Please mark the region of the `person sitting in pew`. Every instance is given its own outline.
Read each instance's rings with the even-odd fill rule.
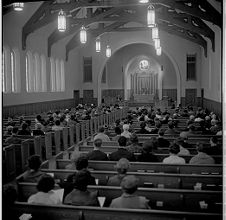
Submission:
[[[28,128],[28,127],[27,123],[23,123],[22,126],[21,130],[18,132],[18,135],[29,135],[30,137],[31,133],[27,130]]]
[[[165,129],[164,131],[164,129],[160,129],[158,133],[158,135],[159,135],[157,139],[158,143],[158,147],[167,148],[169,147],[170,143],[167,139],[164,138]]]
[[[130,161],[135,161],[135,158],[133,154],[126,149],[127,139],[126,137],[122,136],[118,139],[119,146],[118,150],[113,152],[109,155],[109,160],[113,161],[117,161],[122,158],[125,158],[129,160]]]
[[[4,132],[4,136],[12,135],[13,126],[10,125],[6,127],[6,131]]]
[[[116,170],[118,174],[114,175],[115,176],[110,177],[107,183],[107,185],[116,186],[120,186],[122,179],[126,176],[127,172],[130,167],[130,165],[129,161],[125,158],[121,158],[116,164],[114,167]]]
[[[21,180],[21,181],[26,182],[30,182],[37,183],[43,175],[44,173],[40,171],[40,169],[41,163],[42,163],[39,155],[33,155],[28,158],[28,169],[23,176]]]
[[[16,137],[16,136],[18,132],[18,127],[13,127],[12,134],[10,137],[6,138],[5,143],[8,144],[20,144],[22,140],[20,138]]]
[[[99,139],[103,140],[102,141],[102,142],[106,142],[110,141],[110,138],[103,132],[105,131],[104,127],[100,127],[99,130],[98,134],[94,137],[94,140]]]
[[[185,147],[185,143],[183,138],[179,137],[175,140],[175,142],[178,146],[179,144],[180,149],[180,153],[179,151],[178,156],[183,156],[190,155],[189,149],[188,151]]]
[[[84,171],[80,171],[75,174],[73,182],[73,190],[68,194],[66,196],[64,200],[64,204],[72,205],[77,206],[97,206],[98,204],[97,195],[97,191],[91,192],[87,190],[87,186],[89,182],[90,175],[88,171],[86,170],[82,170]]]
[[[192,135],[196,135],[195,130],[195,126],[192,124],[191,123],[188,127],[188,130],[187,131],[183,131],[180,133],[180,137],[187,138]]]
[[[107,154],[101,151],[102,141],[101,139],[95,139],[94,142],[94,149],[87,154],[87,159],[90,160],[99,160],[104,161],[108,160]]]
[[[41,136],[45,135],[44,131],[41,129],[43,129],[43,125],[40,123],[36,123],[35,128],[37,129],[33,130],[33,136]]]
[[[132,135],[129,141],[131,144],[125,148],[130,152],[133,153],[140,153],[142,151],[142,147],[140,146],[138,142],[138,138],[136,134],[135,133],[133,134]]]
[[[159,162],[158,158],[157,157],[153,152],[154,144],[154,142],[149,140],[150,141],[146,141],[143,143],[141,155],[138,156],[137,161],[144,162]]]
[[[62,204],[60,196],[55,192],[53,191],[55,184],[54,178],[49,175],[46,174],[42,176],[37,185],[38,192],[35,194],[31,195],[28,199],[28,203],[35,204],[40,204],[53,205]]]
[[[149,132],[146,128],[146,122],[141,122],[140,125],[140,130],[137,131],[136,134],[150,134],[150,130]]]
[[[112,141],[118,141],[118,140],[121,135],[121,128],[118,126],[116,126],[114,130],[115,130],[115,132],[116,136],[112,137]]]
[[[165,135],[175,135],[179,133],[179,132],[175,130],[174,125],[172,121],[169,121],[168,124],[168,129],[165,131]]]
[[[185,164],[185,159],[181,157],[178,156],[179,151],[180,153],[180,148],[178,144],[174,143],[170,146],[169,150],[170,156],[163,159],[163,163],[168,164]]]
[[[111,208],[120,208],[139,209],[150,209],[150,207],[148,204],[149,201],[145,198],[146,197],[136,195],[135,193],[137,190],[139,181],[136,177],[132,175],[128,175],[122,179],[121,186],[123,194],[119,197],[115,199],[113,199],[110,205]]]
[[[123,136],[127,138],[128,140],[130,138],[132,134],[131,133],[129,130],[130,129],[130,125],[128,124],[124,124],[123,127],[123,133],[122,131],[121,136]]]
[[[96,185],[95,179],[88,170],[88,160],[85,155],[84,157],[82,154],[75,162],[76,166],[76,172],[74,174],[70,174],[67,178],[67,179],[62,181],[59,183],[58,183],[61,188],[64,188],[64,194],[63,198],[65,198],[66,195],[72,191],[74,187],[73,183],[77,172],[84,171],[86,171],[89,176],[88,181],[88,185]]]
[[[197,143],[196,146],[196,148],[198,152],[198,154],[191,158],[191,161],[190,159],[189,164],[215,164],[215,160],[210,156],[206,153],[206,151],[207,147],[201,143]]]
[[[206,148],[206,153],[209,155],[222,155],[222,145],[218,142],[218,138],[215,136],[214,136],[210,138],[210,147]]]
[[[52,126],[52,131],[62,130],[63,128],[61,125],[60,120],[56,120],[55,123],[56,124]]]

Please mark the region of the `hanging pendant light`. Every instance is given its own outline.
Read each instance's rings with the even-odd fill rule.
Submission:
[[[101,50],[101,44],[99,36],[96,40],[96,52],[100,52]]]
[[[86,30],[84,26],[82,26],[80,32],[80,41],[83,45],[84,44],[87,42],[87,34]]]
[[[156,54],[157,56],[161,56],[162,50],[162,48],[160,47],[156,49]]]
[[[64,10],[60,10],[59,14],[58,15],[58,29],[60,32],[64,32],[66,29],[66,16],[64,12],[62,11]]]
[[[144,4],[149,2],[149,0],[139,0],[139,2]]]
[[[13,2],[13,7],[15,11],[23,11],[24,5],[24,3],[20,2],[15,2],[14,4]]]
[[[158,39],[159,37],[158,27],[154,27],[153,29],[152,27],[152,39],[155,40],[153,39]]]
[[[153,6],[151,4],[148,8],[147,15],[147,23],[148,27],[155,27],[155,11]]]
[[[109,45],[107,45],[106,52],[106,57],[109,57],[107,58],[111,57],[111,49]]]
[[[160,47],[160,40],[161,39],[158,38],[154,39],[155,50],[156,49]]]

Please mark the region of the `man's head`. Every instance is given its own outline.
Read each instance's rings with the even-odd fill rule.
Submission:
[[[104,127],[100,127],[99,129],[99,133],[104,133],[105,130]]]
[[[79,170],[87,169],[88,165],[88,159],[84,156],[80,156],[76,161],[76,169]]]

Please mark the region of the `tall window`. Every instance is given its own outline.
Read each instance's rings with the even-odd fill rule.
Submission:
[[[190,80],[196,80],[196,56],[195,54],[193,55],[187,55],[187,81]]]
[[[14,52],[11,52],[10,56],[11,62],[11,81],[12,79],[11,83],[12,87],[12,92],[15,92],[15,56]]]
[[[83,57],[83,64],[84,78],[84,82],[92,82],[92,57]]]
[[[5,50],[3,50],[2,57],[2,92],[5,92],[6,91],[5,80]]]
[[[44,55],[42,55],[41,58],[41,90],[42,92],[46,92],[47,90],[46,74],[46,60]]]
[[[50,60],[51,70],[51,91],[54,92],[60,92],[65,91],[65,76],[64,61],[62,60],[56,59],[51,58]]]

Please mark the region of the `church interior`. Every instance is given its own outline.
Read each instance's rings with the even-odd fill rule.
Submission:
[[[43,1],[25,0],[18,2],[14,0],[2,0],[2,63],[1,67],[2,95],[2,213],[3,219],[39,219],[43,217],[58,220],[121,219],[125,220],[134,219],[219,219],[223,219],[223,82],[223,0],[47,0]],[[90,156],[92,152],[105,154],[106,159],[96,159]],[[208,157],[208,162],[194,162],[197,155]],[[80,171],[79,164],[81,158],[87,161],[87,166]],[[114,185],[109,183],[115,174],[121,182]],[[125,173],[117,173],[125,163],[129,163]],[[40,190],[49,184],[54,179],[53,185],[47,192]],[[113,152],[126,151],[122,156],[116,159]],[[95,191],[97,192],[96,199],[97,203],[89,204]],[[56,203],[53,193],[60,194],[61,202]],[[66,202],[73,193],[77,193],[72,203]],[[37,170],[30,167],[41,160]],[[88,175],[96,180],[93,182],[85,181]],[[69,184],[73,191],[66,194]],[[51,181],[42,186],[41,180]],[[37,202],[45,197],[45,203]],[[177,162],[168,161],[172,158],[176,158]],[[132,184],[134,192],[128,189]],[[145,196],[150,202],[144,202]],[[188,153],[179,154],[184,150]],[[42,198],[38,193],[43,192]],[[120,161],[125,157],[127,161]],[[73,163],[73,168],[68,168]]]

